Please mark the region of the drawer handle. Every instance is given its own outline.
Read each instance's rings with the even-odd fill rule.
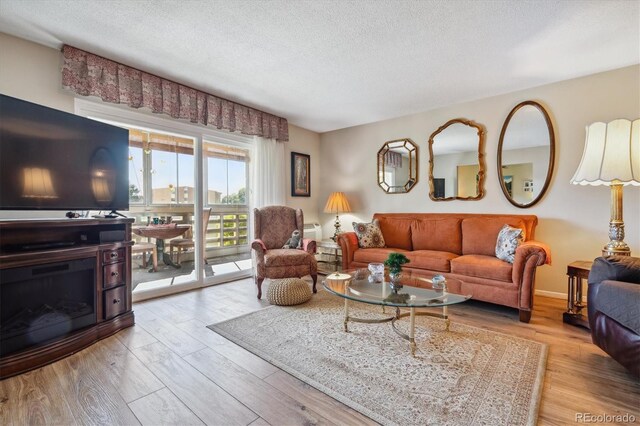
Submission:
[[[114,299],[113,302],[113,304],[117,304],[121,302],[121,299]]]
[[[111,276],[114,277],[118,277],[119,275],[119,273],[115,271],[113,272],[111,272]]]
[[[113,252],[110,254],[110,258],[113,259],[118,257],[118,253],[117,252]]]

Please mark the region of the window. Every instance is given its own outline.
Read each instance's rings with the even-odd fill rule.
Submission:
[[[157,205],[194,204],[195,187],[194,174],[193,139],[150,132],[130,128],[130,199],[134,204]],[[150,196],[144,196],[145,190],[150,192]]]
[[[129,200],[130,204],[144,204],[144,177],[143,152],[142,148],[131,146],[129,148]]]
[[[245,205],[248,203],[246,191],[247,186],[248,174],[247,162],[248,160],[248,151],[240,148],[209,142],[205,142],[204,149],[206,160],[206,169],[207,194],[206,201],[208,205],[218,204],[233,205]]]

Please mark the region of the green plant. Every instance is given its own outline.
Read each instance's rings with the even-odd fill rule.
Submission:
[[[411,261],[404,255],[400,253],[390,253],[388,257],[383,264],[389,268],[389,272],[393,274],[401,272],[403,265]]]

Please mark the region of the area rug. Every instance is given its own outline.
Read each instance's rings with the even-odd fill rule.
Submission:
[[[408,342],[397,335],[388,323],[377,324],[349,323],[349,334],[343,331],[343,299],[320,290],[308,303],[293,307],[274,306],[217,324],[211,324],[209,328],[283,370],[378,422],[387,425],[532,425],[536,423],[538,407],[541,396],[547,349],[544,344],[458,323],[452,318],[450,330],[446,332],[443,320],[430,317],[416,317],[416,340],[418,348],[414,359],[410,354]],[[364,318],[380,316],[382,308],[354,302],[350,304],[350,315]],[[400,328],[407,332],[408,322],[408,318],[398,321]]]

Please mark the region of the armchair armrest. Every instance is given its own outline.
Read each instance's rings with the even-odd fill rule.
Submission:
[[[628,286],[640,285],[640,258],[625,256],[609,256],[605,257],[599,257],[594,260],[588,279],[588,298],[587,302],[588,316],[590,323],[595,319],[598,302],[598,296],[604,283],[617,282],[623,283]],[[591,325],[593,331],[595,326]]]
[[[546,244],[536,241],[530,240],[519,246],[516,250],[512,273],[512,279],[519,289],[519,309],[522,311],[530,311],[533,306],[533,299],[535,280],[535,275],[537,267],[546,264],[551,264],[551,253],[549,248]]]
[[[261,254],[263,255],[267,250],[265,243],[261,240],[257,239],[252,242],[251,247],[254,250],[260,255]]]
[[[311,254],[315,254],[317,245],[316,241],[312,239],[309,239],[303,238],[302,243],[302,250],[303,250]]]
[[[348,269],[352,261],[353,263],[354,255],[355,251],[359,249],[358,241],[357,236],[354,232],[346,232],[338,235],[336,242],[340,245],[341,250],[342,254],[342,269],[344,270]]]

